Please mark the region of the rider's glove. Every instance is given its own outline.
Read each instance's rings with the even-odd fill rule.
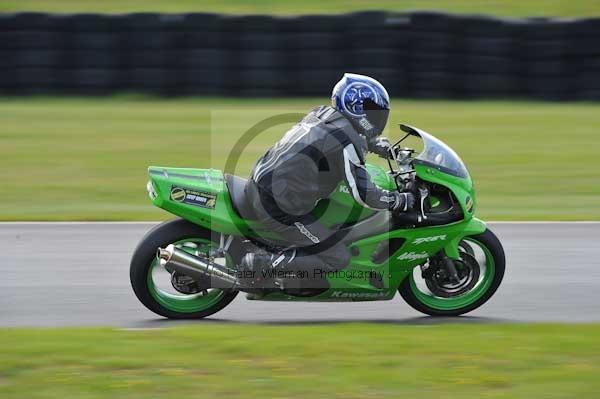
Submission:
[[[370,140],[369,139],[368,146],[369,151],[374,153],[383,158],[388,158],[389,150],[391,145],[388,138],[384,137],[378,137]]]
[[[394,192],[396,197],[396,201],[391,205],[390,210],[395,213],[407,212],[413,209],[416,201],[415,197],[412,193],[408,192],[404,192],[400,193],[398,192]]]

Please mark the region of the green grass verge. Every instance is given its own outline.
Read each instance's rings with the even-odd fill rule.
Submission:
[[[146,197],[147,165],[222,169],[233,145],[250,126],[268,117],[291,111],[306,112],[315,105],[326,103],[327,99],[298,100],[156,99],[137,97],[109,98],[0,98],[0,181],[2,185],[0,220],[156,220],[170,216],[152,206]],[[522,220],[600,220],[600,159],[598,155],[600,116],[597,104],[570,103],[431,101],[408,101],[395,99],[388,134],[398,138],[397,123],[404,122],[423,128],[444,140],[462,156],[475,180],[479,201],[478,214],[487,219]],[[291,124],[283,124],[260,135],[239,155],[238,174],[247,176],[255,161]]]
[[[24,329],[0,330],[0,395],[3,399],[68,398],[250,398],[263,397],[296,398],[316,397],[363,398],[367,397],[390,398],[408,397],[445,398],[481,397],[490,398],[560,398],[597,397],[600,386],[600,325],[441,325],[413,326],[358,324],[342,324],[313,326],[210,325],[151,331],[119,331],[104,329]]]
[[[556,0],[494,0],[484,1],[462,0],[431,0],[427,1],[411,0],[398,1],[390,0],[377,0],[373,1],[361,0],[332,0],[324,2],[317,0],[305,0],[300,2],[269,0],[231,0],[227,1],[215,0],[198,1],[194,0],[180,0],[176,1],[160,0],[129,0],[125,1],[113,0],[94,1],[90,0],[4,0],[0,5],[0,11],[43,11],[67,13],[74,12],[87,12],[120,13],[146,11],[178,13],[195,11],[200,12],[287,14],[326,13],[338,13],[369,9],[379,9],[397,11],[428,10],[438,10],[459,13],[476,13],[506,16],[562,16],[566,17],[600,15],[600,2],[592,0],[576,0],[572,1]]]

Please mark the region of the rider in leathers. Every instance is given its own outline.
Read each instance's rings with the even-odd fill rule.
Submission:
[[[290,249],[277,253],[258,254],[254,253],[247,254],[242,261],[242,269],[254,271],[257,275],[271,269],[293,273],[305,277],[307,281],[322,281],[326,273],[341,270],[349,264],[351,255],[348,249],[335,235],[335,231],[326,227],[311,213],[319,200],[327,198],[341,182],[345,182],[354,198],[362,206],[379,210],[402,212],[412,208],[415,202],[412,194],[380,189],[371,181],[365,166],[365,155],[369,151],[385,155],[390,141],[380,136],[386,124],[389,112],[389,97],[384,87],[374,79],[361,75],[345,74],[335,87],[332,94],[332,106],[319,106],[309,113],[260,158],[254,168],[246,188],[246,194],[253,208],[254,216],[266,230],[277,234]]]

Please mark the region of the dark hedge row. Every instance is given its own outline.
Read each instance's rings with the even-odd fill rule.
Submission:
[[[0,93],[53,93],[101,94],[119,91],[137,91],[173,95],[273,96],[325,95],[345,71],[368,74],[382,81],[393,95],[408,97],[469,98],[478,97],[529,97],[549,99],[600,99],[600,19],[570,20],[506,20],[480,16],[461,16],[427,12],[404,14],[377,12],[364,12],[342,15],[285,17],[202,14],[167,15],[147,13],[111,16],[86,14],[62,15],[34,13],[0,14]]]

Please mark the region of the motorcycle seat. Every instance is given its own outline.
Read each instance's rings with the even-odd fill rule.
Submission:
[[[253,219],[253,212],[246,195],[245,189],[248,181],[248,179],[229,174],[225,174],[225,179],[227,187],[232,204],[232,206],[239,216],[245,219]]]

